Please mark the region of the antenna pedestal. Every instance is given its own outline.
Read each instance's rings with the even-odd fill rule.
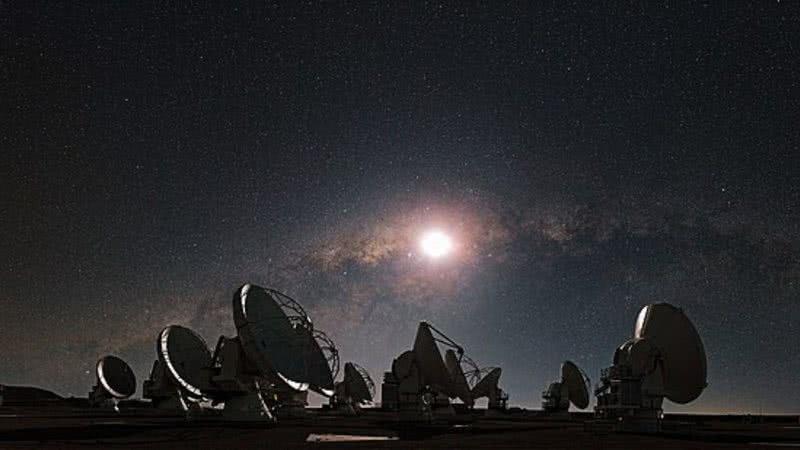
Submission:
[[[188,410],[187,404],[180,391],[169,378],[165,366],[158,360],[156,360],[151,371],[150,378],[143,383],[143,398],[150,399],[152,403],[156,408],[168,410],[177,410],[185,412]]]
[[[399,398],[398,381],[392,372],[384,372],[383,382],[381,386],[382,399],[381,404],[381,409],[388,411],[397,411],[399,407]]]
[[[630,367],[625,365],[614,365],[601,371],[600,384],[596,392],[597,400],[595,411],[598,417],[612,421],[624,431],[647,432],[658,432],[660,428],[660,420],[663,416],[662,405],[664,397],[660,371],[655,371],[651,374],[641,375],[634,374]]]
[[[344,402],[338,402],[330,406],[335,411],[339,414],[345,416],[349,416],[354,417],[359,415],[360,409],[352,403]]]
[[[498,388],[490,392],[488,399],[488,403],[487,408],[492,411],[506,411],[507,408],[508,396],[502,389]]]
[[[402,380],[398,382],[396,376],[391,372],[386,372],[382,386],[382,409],[388,411],[394,411],[398,413],[401,420],[418,421],[431,421],[438,417],[453,416],[455,412],[447,396],[428,391],[421,382],[418,372],[414,369]]]
[[[285,386],[273,385],[263,389],[263,394],[268,404],[274,412],[278,419],[287,418],[301,418],[306,416],[306,411],[308,391],[297,391]]]
[[[275,421],[259,383],[258,372],[249,365],[238,338],[230,338],[223,336],[219,339],[215,349],[210,367],[202,369],[201,384],[201,389],[209,394],[215,402],[224,402],[223,419],[235,421]]]
[[[275,420],[268,407],[261,393],[257,391],[252,391],[226,398],[223,413],[223,418],[227,420],[236,421],[259,422],[267,422],[271,423]]]
[[[339,382],[335,388],[335,394],[329,399],[329,405],[331,409],[342,415],[349,416],[357,416],[360,409],[360,403],[354,400],[348,393],[343,382]]]
[[[355,407],[353,405],[352,399],[348,396],[346,387],[344,382],[336,382],[334,390],[334,395],[329,400],[329,405],[331,409],[345,415],[351,416],[356,415]]]
[[[99,384],[94,385],[88,396],[88,402],[91,407],[102,408],[112,408],[116,410],[118,401],[112,396]]]
[[[222,397],[242,395],[252,389],[253,381],[256,374],[254,370],[249,367],[238,338],[230,338],[222,336],[219,340],[214,353],[210,367],[202,369],[201,388],[204,392],[212,393],[212,397]]]
[[[204,371],[202,388],[204,392],[208,392],[213,399],[226,402],[223,417],[232,420],[274,420],[274,418],[304,417],[307,403],[307,392],[294,390],[281,382],[269,383],[259,371],[250,364],[239,338],[229,338],[222,336],[218,343],[212,359],[212,366]]]
[[[542,407],[545,412],[552,413],[566,413],[569,408],[569,395],[567,386],[561,382],[554,382],[549,385],[547,390],[542,393]]]

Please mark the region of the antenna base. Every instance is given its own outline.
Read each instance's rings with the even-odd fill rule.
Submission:
[[[245,393],[241,395],[232,396],[226,399],[223,414],[224,419],[232,421],[257,422],[264,422],[271,423],[275,422],[275,418],[270,411],[260,392],[255,391]]]
[[[663,416],[662,404],[664,395],[660,393],[660,372],[646,375],[635,375],[629,366],[621,365],[615,365],[601,371],[600,384],[596,391],[597,401],[595,408],[595,413],[598,418],[612,420],[622,431],[649,432],[657,432],[660,428],[660,421]]]

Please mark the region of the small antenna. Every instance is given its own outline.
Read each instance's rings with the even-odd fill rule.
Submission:
[[[392,371],[385,374],[382,389],[382,405],[384,409],[408,412],[417,419],[428,420],[439,414],[453,414],[454,410],[450,400],[458,398],[469,408],[473,408],[475,396],[472,387],[477,385],[481,372],[477,365],[465,352],[462,346],[428,322],[423,321],[419,323],[412,350],[405,351],[392,361]],[[491,406],[499,405],[508,398],[496,387],[496,378],[492,389],[486,386],[486,395],[496,400]],[[444,359],[438,344],[442,345],[445,349]],[[499,371],[491,376],[499,378]]]
[[[171,409],[176,408],[184,411],[188,410],[190,404],[208,400],[201,390],[203,369],[211,366],[212,356],[207,344],[200,335],[188,328],[176,325],[171,325],[164,328],[159,334],[156,344],[158,359],[154,364],[150,377],[143,385],[144,398],[149,398],[157,407]]]
[[[547,388],[542,394],[542,406],[545,411],[563,413],[568,411],[570,402],[580,409],[586,409],[589,405],[589,391],[591,384],[589,377],[575,364],[570,361],[564,361],[561,366],[561,379],[552,383]]]
[[[127,363],[118,357],[110,355],[101,358],[96,365],[96,375],[97,383],[93,388],[89,395],[89,404],[95,406],[111,406],[118,412],[117,403],[121,400],[128,398],[134,394],[136,390],[136,378],[133,371]]]

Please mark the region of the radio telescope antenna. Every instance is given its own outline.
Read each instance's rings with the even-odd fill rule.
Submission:
[[[333,395],[333,380],[339,366],[338,352],[332,341],[325,333],[314,329],[312,321],[299,303],[279,291],[246,283],[234,293],[232,304],[237,338],[220,337],[205,379],[206,390],[225,402],[225,413],[232,418],[248,420],[272,419],[272,409],[287,415],[303,415],[308,389],[327,396]]]
[[[127,363],[116,356],[109,355],[101,358],[96,365],[96,377],[97,381],[88,397],[90,405],[95,406],[111,406],[118,411],[117,403],[121,400],[125,399],[133,395],[136,389],[136,381],[135,374]]]
[[[349,363],[355,373],[351,373],[349,379],[352,380],[348,389],[352,394],[355,400],[364,403],[373,402],[376,394],[376,385],[366,369],[359,365],[354,363]],[[346,365],[346,372],[348,368]]]
[[[202,381],[203,370],[211,365],[211,353],[206,343],[200,335],[188,328],[176,325],[171,325],[166,327],[159,333],[156,344],[158,358],[154,363],[149,379],[145,381],[143,388],[144,393],[143,397],[151,399],[155,406],[165,409],[179,409],[187,412],[190,405],[207,400],[200,388]]]
[[[355,415],[360,410],[362,406],[372,403],[375,393],[375,384],[366,369],[352,362],[347,362],[344,367],[344,378],[342,381],[335,383],[335,394],[331,398],[330,405],[334,408],[348,415]]]
[[[333,391],[333,378],[328,362],[319,345],[314,338],[312,322],[298,303],[286,295],[274,290],[246,284],[237,293],[234,303],[234,320],[243,349],[249,360],[265,374],[274,374],[295,390],[303,391],[311,387],[316,390]],[[284,312],[284,308],[303,314],[292,316]]]
[[[567,385],[568,391],[568,398],[578,409],[586,409],[589,405],[589,388],[591,385],[591,381],[584,371],[570,361],[566,361],[562,363],[561,372],[563,382]]]
[[[596,411],[600,417],[615,419],[625,418],[639,430],[652,431],[659,429],[663,398],[682,404],[688,403],[699,397],[707,384],[706,354],[701,338],[695,327],[681,309],[667,303],[645,305],[638,315],[633,338],[620,346],[615,352],[612,366],[602,371],[599,385],[595,392],[597,399]]]
[[[507,406],[508,396],[498,385],[500,377],[502,373],[502,369],[498,367],[494,367],[489,370],[472,389],[471,393],[474,400],[484,397],[488,397],[488,408],[491,410],[505,410]]]
[[[570,361],[564,361],[561,366],[561,379],[550,384],[547,390],[542,393],[543,399],[542,405],[544,410],[548,412],[568,412],[570,402],[580,409],[585,409],[589,404],[589,387],[591,384],[589,377],[576,365]]]
[[[460,362],[462,371],[469,389],[472,402],[474,406],[474,401],[485,396],[489,399],[489,410],[503,410],[507,407],[508,396],[502,389],[498,387],[499,380],[502,370],[498,367],[491,366],[481,367],[471,358],[467,355],[463,355]]]
[[[420,413],[427,420],[432,419],[434,414],[455,414],[449,399],[460,398],[468,408],[472,406],[474,397],[470,387],[470,379],[475,376],[470,365],[475,363],[465,355],[463,347],[432,325],[424,321],[419,324],[412,350],[404,352],[392,362],[392,371],[385,374],[382,389],[383,408],[389,410],[397,410],[418,420]],[[444,360],[438,345],[442,345],[446,349]]]

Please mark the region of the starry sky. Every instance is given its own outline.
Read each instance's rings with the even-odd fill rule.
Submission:
[[[319,4],[315,2],[209,7],[193,2],[0,2],[0,287],[0,383],[39,385],[65,395],[84,395],[94,382],[94,362],[108,352],[125,358],[143,381],[155,357],[155,336],[164,325],[181,324],[199,331],[212,346],[221,334],[233,335],[230,296],[245,281],[273,287],[295,297],[339,346],[343,360],[363,364],[379,384],[393,357],[411,347],[418,320],[428,320],[456,340],[480,364],[503,366],[502,386],[511,394],[511,404],[535,407],[564,359],[574,360],[596,382],[617,346],[632,337],[635,315],[644,304],[667,301],[684,308],[702,335],[708,355],[709,388],[690,406],[666,405],[668,411],[747,412],[800,412],[800,228],[800,8],[791,2],[485,2],[481,5],[429,2]],[[441,259],[428,258],[419,249],[420,235],[434,227],[452,236],[455,250]]]

